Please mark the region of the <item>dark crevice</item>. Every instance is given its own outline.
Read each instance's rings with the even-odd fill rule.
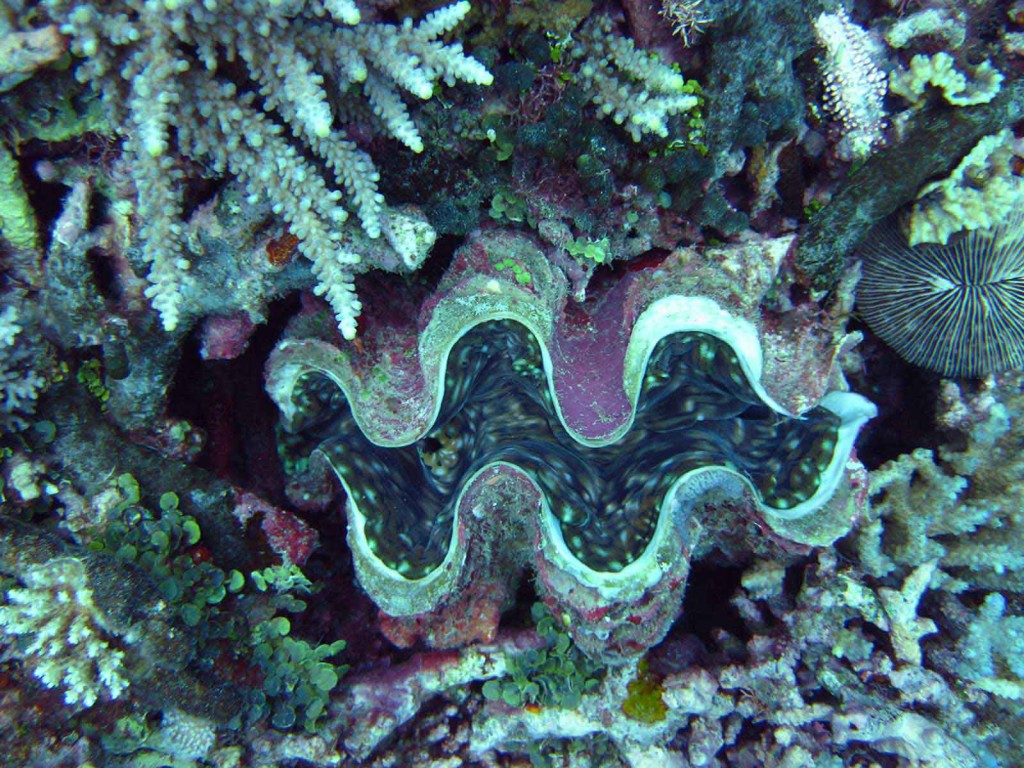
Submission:
[[[865,425],[857,440],[857,455],[869,470],[920,447],[936,449],[941,441],[935,422],[941,376],[904,361],[861,322],[856,320],[851,323],[850,331],[862,331],[866,337],[859,349],[864,362],[863,369],[849,377],[852,388],[872,401],[878,408],[878,416]]]
[[[295,294],[270,304],[267,321],[255,329],[244,352],[234,360],[202,360],[199,339],[194,335],[188,339],[183,348],[182,360],[169,395],[169,415],[187,420],[206,433],[206,442],[197,463],[225,480],[246,488],[273,503],[283,503],[283,475],[277,455],[275,429],[278,419],[277,409],[263,389],[263,366],[270,352],[278,341],[287,321],[299,308],[299,296]]]

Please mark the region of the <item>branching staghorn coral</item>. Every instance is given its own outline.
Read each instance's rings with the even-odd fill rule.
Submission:
[[[971,681],[974,687],[1004,698],[1016,700],[1024,700],[1024,658],[1019,651],[1024,641],[1024,616],[1007,615],[1007,600],[1001,593],[994,592],[987,595],[978,609],[977,614],[958,644],[959,656],[954,671],[962,679]]]
[[[0,307],[0,430],[12,430],[24,428],[28,422],[24,417],[34,411],[37,398],[47,385],[47,380],[41,371],[45,370],[42,343],[39,339],[25,333],[25,320],[20,317],[18,308],[13,304]]]
[[[414,25],[408,18],[402,25],[360,23],[360,12],[351,0],[248,0],[230,5],[188,0],[123,0],[113,3],[75,3],[70,0],[47,0],[42,4],[72,38],[71,51],[85,58],[76,75],[97,89],[123,129],[138,189],[144,260],[150,264],[147,293],[167,330],[176,328],[189,266],[182,235],[184,173],[178,159],[183,156],[239,178],[253,199],[268,198],[299,240],[298,249],[312,261],[320,292],[332,304],[343,336],[354,338],[360,305],[354,294],[350,269],[361,256],[338,245],[349,207],[355,210],[366,233],[375,238],[385,229],[382,195],[377,191],[378,174],[370,157],[352,141],[343,128],[356,116],[369,111],[385,132],[418,153],[424,145],[400,95],[401,89],[427,100],[438,81],[490,84],[491,74],[457,44],[445,44],[438,39],[455,27],[471,8],[467,0],[433,11]]]
[[[29,641],[21,651],[34,673],[46,686],[63,688],[66,703],[90,708],[104,692],[116,700],[128,687],[129,679],[124,664],[124,652],[112,645],[100,610],[94,603],[84,564],[75,558],[61,557],[26,569],[22,575],[24,586],[7,589],[6,605],[0,606],[0,629],[8,641],[18,637]]]
[[[652,133],[663,138],[669,135],[668,118],[697,108],[702,102],[693,84],[687,82],[680,73],[651,54],[635,47],[631,39],[615,35],[611,19],[606,16],[597,16],[582,28],[571,52],[583,60],[579,75],[582,84],[602,116],[610,115],[617,124],[623,125],[634,141],[639,141],[644,133]]]
[[[1024,668],[1019,651],[1024,640],[1024,618],[1020,614],[1020,598],[1024,590],[1024,538],[1022,534],[1021,443],[1022,373],[1011,372],[973,384],[941,383],[936,426],[947,429],[946,444],[934,452],[920,448],[871,472],[871,512],[848,541],[866,581],[898,585],[902,579],[906,622],[902,641],[922,634],[923,659],[902,657],[911,663],[888,674],[894,685],[920,702],[938,705],[939,682],[950,691],[941,695],[963,713],[950,723],[946,704],[937,707],[950,732],[970,746],[977,759],[964,762],[938,761],[938,765],[1014,765],[1020,750],[1016,743],[1024,713]],[[921,599],[916,620],[909,609],[917,591]],[[1000,724],[993,728],[991,711],[999,711]],[[894,626],[891,636],[894,647],[901,639]],[[881,586],[880,597],[892,591]]]
[[[943,448],[937,457],[931,450],[919,449],[886,464],[872,472],[870,491],[872,499],[871,515],[860,524],[854,539],[861,565],[868,574],[879,578],[938,559],[939,570],[932,583],[954,593],[971,587],[1024,593],[1024,516],[1024,492],[1019,483],[1024,464],[1019,448],[1024,430],[1019,414],[1024,403],[1021,393],[1021,374],[1012,372],[990,381],[977,393],[966,396],[955,383],[945,382],[941,395],[939,423],[960,433],[965,443],[962,448]]]

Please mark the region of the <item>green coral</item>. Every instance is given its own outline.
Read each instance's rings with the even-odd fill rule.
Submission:
[[[36,249],[39,245],[39,235],[35,215],[20,177],[17,163],[8,148],[0,141],[0,236],[15,248],[25,250]]]
[[[291,625],[287,617],[277,616],[254,627],[252,635],[254,660],[264,673],[261,695],[261,706],[271,709],[271,724],[278,728],[288,729],[299,723],[309,732],[315,732],[329,702],[331,691],[335,689],[348,667],[329,661],[346,647],[345,641],[314,645],[303,639],[297,639],[290,636]]]
[[[1018,700],[1024,699],[1024,656],[1020,653],[1024,643],[1024,616],[1007,615],[1008,606],[1006,597],[998,593],[989,593],[979,607],[977,617],[959,643],[960,652],[956,670],[963,679],[971,681],[975,687],[1004,698]]]
[[[610,242],[607,237],[597,239],[589,238],[582,238],[570,240],[566,245],[566,249],[570,255],[583,263],[603,264],[611,261]]]
[[[106,404],[111,394],[104,381],[103,366],[101,361],[97,358],[91,358],[81,364],[76,375],[77,381],[96,399],[101,403],[104,411],[106,410]]]
[[[583,695],[597,688],[604,675],[604,668],[594,663],[574,646],[568,634],[562,630],[544,604],[536,602],[531,610],[537,633],[545,642],[545,646],[538,649],[531,649],[510,657],[507,663],[508,674],[506,678],[489,680],[483,685],[483,695],[490,700],[500,700],[513,707],[532,705],[572,709],[578,706]]]
[[[308,605],[298,595],[309,595],[318,589],[295,564],[268,567],[250,574],[251,583],[260,595],[270,600],[251,613],[252,630],[248,640],[253,660],[263,674],[262,685],[253,698],[254,715],[261,716],[269,712],[272,726],[287,730],[299,724],[308,732],[316,732],[331,696],[348,667],[329,660],[347,647],[344,639],[321,645],[291,636],[291,621],[280,612],[301,613]]]
[[[650,724],[665,720],[668,709],[662,697],[663,689],[660,681],[650,671],[646,659],[640,662],[637,672],[637,677],[627,685],[628,695],[622,704],[622,711],[629,718],[640,722]]]
[[[91,546],[139,566],[151,574],[164,598],[175,608],[182,621],[196,631],[204,655],[210,663],[227,651],[261,671],[262,683],[250,698],[249,716],[254,719],[270,714],[272,726],[284,729],[300,724],[309,731],[315,730],[346,667],[329,661],[346,647],[344,640],[318,645],[292,635],[292,621],[281,613],[299,614],[308,607],[302,597],[318,590],[295,564],[270,566],[250,572],[248,581],[239,570],[225,571],[209,560],[201,544],[202,532],[196,519],[180,510],[178,494],[166,492],[159,498],[159,514],[140,504],[140,488],[134,477],[124,473],[115,479],[117,517]]]
[[[523,285],[527,285],[532,281],[532,277],[528,270],[519,262],[511,258],[505,258],[493,264],[495,270],[500,272],[506,269],[510,270],[513,275],[516,282]]]
[[[179,616],[186,625],[196,627],[203,622],[208,607],[218,605],[226,595],[226,573],[191,550],[200,542],[201,532],[196,519],[180,510],[178,496],[172,492],[163,493],[159,501],[160,512],[156,513],[140,504],[138,483],[130,474],[123,474],[116,479],[115,486],[122,497],[115,507],[115,517],[102,536],[90,545],[94,550],[105,550],[124,560],[140,566],[152,576],[163,596],[176,607]]]
[[[528,209],[526,203],[508,191],[499,191],[493,196],[489,212],[490,216],[498,222],[506,221],[512,223],[522,223],[528,219]]]

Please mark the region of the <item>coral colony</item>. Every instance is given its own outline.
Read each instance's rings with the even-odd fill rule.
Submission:
[[[330,766],[661,768],[1021,768],[1024,717],[1024,2],[720,0],[437,0],[2,0],[0,33],[0,764],[36,768],[326,768]]]

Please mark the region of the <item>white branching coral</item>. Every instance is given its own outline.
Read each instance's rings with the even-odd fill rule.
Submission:
[[[929,583],[937,568],[939,560],[935,559],[918,566],[904,581],[900,590],[883,587],[878,590],[878,595],[889,624],[881,628],[889,631],[894,653],[899,660],[918,665],[922,664],[921,637],[937,632],[937,627],[931,619],[919,617],[917,612],[921,597],[928,588]]]
[[[22,343],[25,339],[17,308],[9,304],[0,311],[0,429],[17,429],[25,426],[23,415],[33,412],[38,394],[46,387],[46,380],[33,366],[34,354],[30,347]]]
[[[384,132],[419,153],[424,144],[401,96],[403,90],[421,99],[430,98],[438,82],[491,84],[491,74],[456,43],[446,44],[439,38],[451,31],[471,9],[467,0],[433,11],[414,24],[360,23],[361,14],[352,0],[246,0],[229,4],[186,0],[119,0],[111,3],[45,0],[44,6],[72,39],[72,51],[85,59],[76,75],[96,87],[122,126],[136,179],[144,242],[142,256],[149,265],[149,296],[168,331],[177,327],[190,263],[182,240],[182,171],[178,155],[238,176],[254,199],[268,199],[299,240],[298,249],[313,262],[321,293],[328,296],[346,338],[354,338],[360,306],[355,297],[350,268],[360,260],[360,254],[340,248],[341,226],[353,209],[369,237],[379,237],[385,216],[375,164],[344,131],[354,117],[370,116]]]
[[[845,159],[863,158],[882,143],[886,119],[883,102],[887,88],[886,78],[876,61],[876,46],[867,31],[852,22],[843,8],[833,13],[822,13],[815,22],[815,32],[823,53],[819,61],[823,75],[825,94],[825,108],[839,124],[842,136],[836,154]]]
[[[635,47],[631,39],[614,34],[611,18],[600,15],[584,26],[571,52],[583,61],[579,74],[581,84],[603,115],[611,116],[617,124],[623,125],[634,141],[639,141],[644,133],[652,133],[663,138],[669,135],[667,118],[698,108],[700,100],[680,73],[654,56]]]
[[[957,442],[940,450],[938,456],[922,447],[872,471],[869,492],[872,507],[853,538],[863,570],[875,578],[886,578],[938,559],[939,569],[931,586],[956,593],[975,587],[1024,593],[1024,489],[1018,481],[1024,473],[1024,456],[1019,448],[1024,441],[1024,422],[1019,418],[1024,401],[1024,374],[1013,371],[988,380],[979,392],[966,395],[955,382],[944,382],[940,392],[939,426],[957,431]]]
[[[1007,602],[1004,595],[990,592],[979,607],[977,617],[959,643],[960,657],[957,670],[963,679],[971,681],[976,687],[1007,698],[1024,698],[1024,657],[1020,652],[1024,639],[1024,617],[1007,614]]]
[[[123,661],[124,652],[110,645],[90,589],[84,564],[76,558],[62,557],[26,568],[21,577],[24,586],[9,588],[6,593],[6,604],[0,607],[0,629],[7,640],[26,644],[18,650],[37,678],[50,688],[63,688],[65,701],[71,705],[91,706],[105,693],[116,700],[127,688],[129,683]]]

